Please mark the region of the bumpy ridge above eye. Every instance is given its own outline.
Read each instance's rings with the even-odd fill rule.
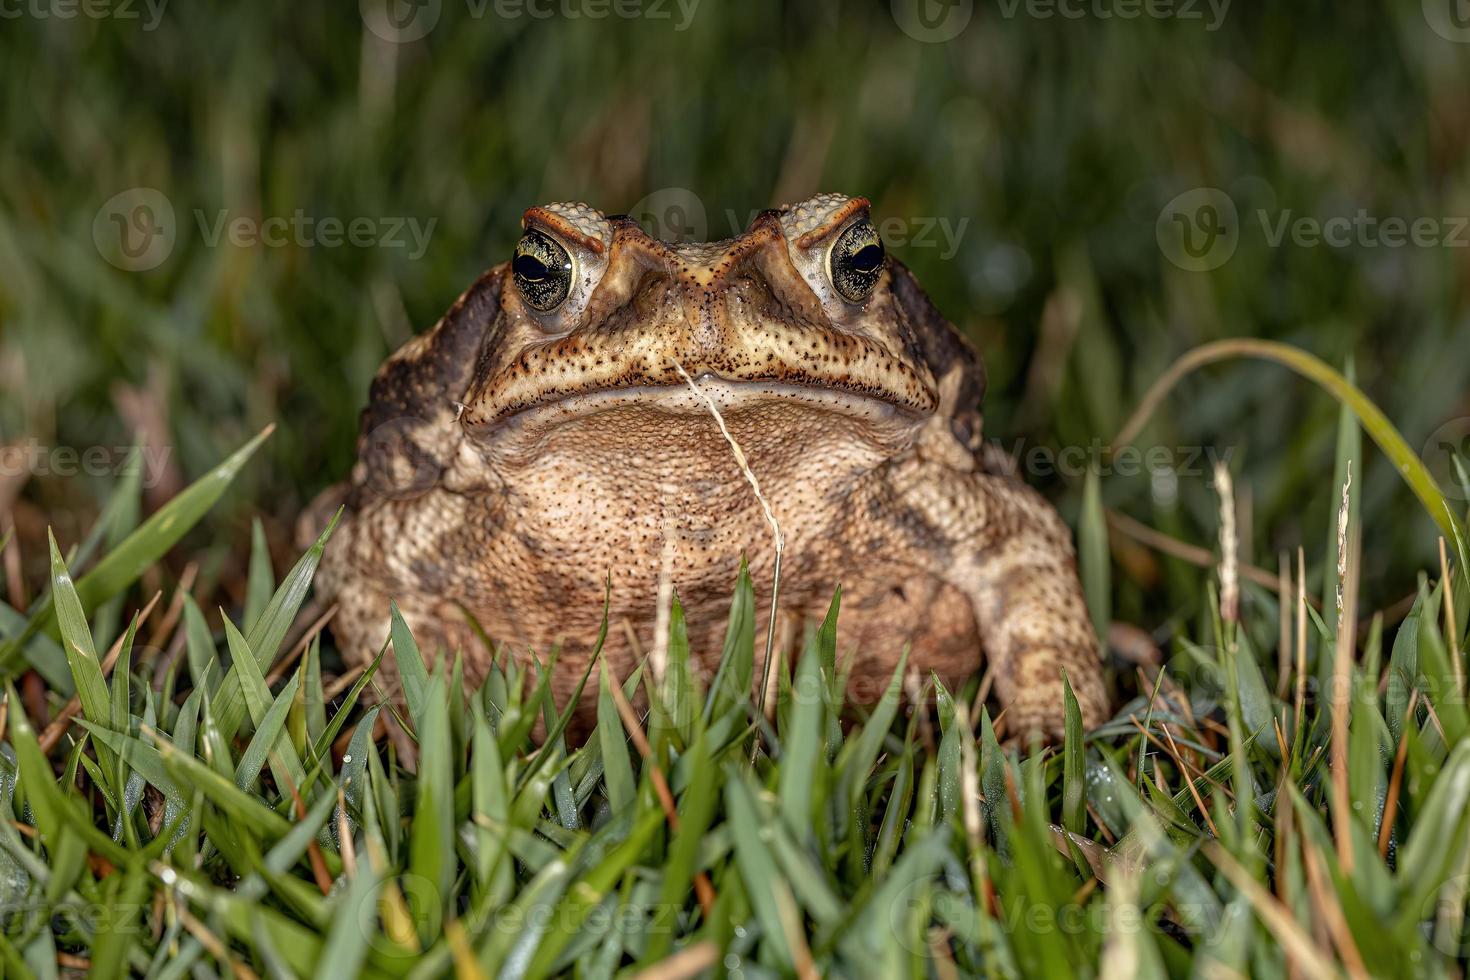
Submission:
[[[601,242],[605,248],[611,241],[611,230],[604,213],[581,202],[554,202],[531,209],[552,216],[586,238]]]
[[[783,206],[779,209],[782,231],[788,241],[795,241],[810,232],[821,229],[831,222],[834,215],[848,207],[854,199],[846,195],[834,193],[822,193],[804,201]]]

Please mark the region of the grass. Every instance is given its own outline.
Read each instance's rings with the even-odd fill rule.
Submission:
[[[629,972],[673,954],[669,972],[905,974],[1462,974],[1467,958],[1466,595],[1462,477],[1439,442],[1463,441],[1470,377],[1463,248],[1272,245],[1264,232],[1284,217],[1457,218],[1470,198],[1463,158],[1470,59],[1430,27],[1430,4],[1232,4],[1217,29],[1170,18],[1035,17],[980,2],[966,31],[945,44],[921,44],[898,29],[888,1],[701,4],[684,31],[651,19],[472,16],[473,5],[443,2],[440,27],[413,45],[379,44],[353,6],[264,2],[169,4],[153,31],[121,18],[43,16],[29,3],[0,36],[0,431],[6,443],[34,439],[50,464],[65,450],[107,449],[107,473],[0,472],[0,681],[8,681],[0,777],[0,967],[7,974],[74,972],[218,975]],[[1044,752],[994,739],[974,683],[948,693],[917,677],[923,711],[841,705],[842,630],[814,633],[765,724],[745,700],[758,596],[732,581],[732,628],[719,682],[684,672],[677,614],[663,677],[587,677],[599,697],[599,729],[584,746],[532,742],[564,709],[509,661],[487,689],[467,693],[448,664],[426,655],[400,710],[340,662],[309,593],[314,555],[292,552],[289,529],[304,502],[350,467],[356,413],[376,365],[512,246],[524,206],[567,198],[623,211],[657,189],[687,188],[718,238],[754,209],[827,189],[866,194],[897,228],[889,245],[987,357],[987,430],[1009,450],[1092,448],[1079,472],[1028,471],[1076,526],[1093,621],[1143,624],[1164,653],[1113,657],[1114,722]],[[426,249],[210,243],[219,211],[232,216],[434,221]],[[1200,186],[1225,190],[1242,219],[1234,257],[1204,273],[1171,263],[1155,233],[1167,201]],[[116,269],[93,240],[99,208],[132,187],[158,188],[177,212],[179,240],[157,269]],[[1310,350],[1329,399],[1276,363],[1212,362],[1231,337]],[[1105,451],[1138,405],[1151,408],[1135,445],[1169,452],[1162,467],[1127,470]],[[1236,547],[1225,549],[1209,452],[1226,457],[1237,504]],[[396,709],[423,768],[365,734]],[[616,694],[643,687],[652,710],[629,720]],[[139,440],[158,469],[119,465]]]
[[[50,540],[50,588],[25,613],[6,607],[7,657],[24,657],[50,685],[26,695],[7,685],[0,767],[0,878],[6,912],[0,954],[6,974],[313,976],[610,976],[657,968],[664,975],[998,976],[1256,974],[1457,976],[1465,961],[1470,850],[1470,716],[1465,701],[1466,578],[1422,578],[1417,601],[1389,644],[1381,614],[1358,628],[1356,527],[1349,483],[1337,532],[1343,587],[1318,612],[1294,577],[1278,597],[1242,578],[1228,526],[1207,610],[1175,638],[1169,662],[1113,671],[1115,688],[1137,691],[1102,728],[1085,734],[1068,690],[1066,741],[1053,749],[1002,742],[974,682],[955,692],[898,664],[882,700],[865,708],[845,704],[839,594],[793,665],[778,666],[777,700],[768,719],[752,704],[758,598],[742,572],[716,677],[693,672],[682,612],[673,605],[662,677],[646,662],[625,678],[595,660],[581,682],[596,693],[598,726],[582,746],[566,744],[570,703],[554,703],[548,681],[557,664],[500,653],[484,686],[466,691],[461,656],[425,657],[395,612],[392,631],[405,701],[384,700],[371,667],[340,675],[327,668],[308,587],[332,528],[277,582],[259,534],[242,611],[205,615],[184,587],[121,624],[117,602],[217,499],[267,438],[266,431],[137,527],[136,480],[118,486],[104,534],[66,555]],[[1089,506],[1082,531],[1084,567],[1095,568],[1102,512]],[[1344,471],[1361,459],[1356,418],[1344,400]],[[391,712],[407,740],[374,738],[378,720]],[[1398,433],[1367,409],[1368,432],[1391,445]],[[630,707],[642,687],[649,709]]]

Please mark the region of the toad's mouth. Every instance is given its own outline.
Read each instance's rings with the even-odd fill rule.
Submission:
[[[636,410],[682,415],[711,413],[711,408],[723,415],[749,408],[781,404],[790,409],[804,409],[841,416],[878,427],[907,427],[927,416],[930,410],[896,401],[885,392],[862,391],[827,385],[788,380],[730,380],[706,371],[688,381],[679,378],[678,383],[593,389],[559,394],[482,422],[462,416],[461,420],[471,434],[482,440],[549,429],[607,413]]]
[[[712,354],[706,350],[682,357],[637,341],[611,349],[592,347],[575,335],[527,350],[469,391],[459,420],[470,434],[489,439],[503,429],[550,425],[612,410],[638,408],[675,413],[708,412],[711,404],[722,410],[776,401],[873,421],[922,419],[937,409],[938,395],[931,380],[869,339],[840,333],[809,341],[784,335],[761,344],[749,336]]]

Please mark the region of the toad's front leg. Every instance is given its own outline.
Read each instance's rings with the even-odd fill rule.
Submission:
[[[934,460],[912,459],[894,469],[889,484],[899,507],[925,523],[943,544],[930,550],[936,557],[932,573],[969,597],[1009,732],[1028,738],[1035,735],[1058,740],[1064,733],[1063,672],[1074,690],[1086,728],[1104,722],[1108,711],[1097,638],[1081,589],[1070,531],[1049,503],[1032,489],[1014,478],[977,471],[963,471]]]

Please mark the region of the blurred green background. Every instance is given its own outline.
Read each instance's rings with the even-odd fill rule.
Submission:
[[[4,0],[0,38],[0,442],[54,449],[126,446],[136,429],[170,450],[149,505],[272,421],[280,428],[197,543],[225,584],[238,580],[250,516],[261,511],[282,560],[297,509],[348,469],[366,385],[383,356],[440,314],[479,272],[509,254],[525,206],[568,198],[725,238],[758,209],[828,189],[871,197],[894,253],[912,266],[940,306],[982,347],[992,376],[986,424],[1006,448],[1105,444],[1172,359],[1206,340],[1239,335],[1289,340],[1356,374],[1413,445],[1457,444],[1470,433],[1468,283],[1470,33],[1461,0],[1374,4],[985,0],[771,3],[758,0],[380,0],[322,5]],[[1334,505],[1335,402],[1274,366],[1239,362],[1187,380],[1148,433],[1187,464],[1196,446],[1229,456],[1248,504],[1249,556],[1274,570],[1277,552],[1301,545],[1319,562]],[[1363,484],[1365,603],[1387,605],[1414,587],[1414,571],[1435,561],[1434,531],[1390,468],[1370,452]],[[6,467],[0,495],[32,563],[48,521],[66,541],[85,531],[111,481],[100,464],[75,479]],[[1199,459],[1175,472],[1105,475],[1108,506],[1209,547],[1217,519],[1207,465]],[[1152,623],[1198,599],[1169,569],[1128,552],[1117,587],[1119,616]],[[245,229],[299,215],[317,229],[270,244],[214,233],[221,216]],[[1290,223],[1358,217],[1345,239],[1315,243]],[[1032,477],[1075,516],[1082,480],[1038,472]],[[1428,219],[1421,241],[1392,244],[1387,219]],[[360,244],[329,241],[327,219],[365,229]]]

